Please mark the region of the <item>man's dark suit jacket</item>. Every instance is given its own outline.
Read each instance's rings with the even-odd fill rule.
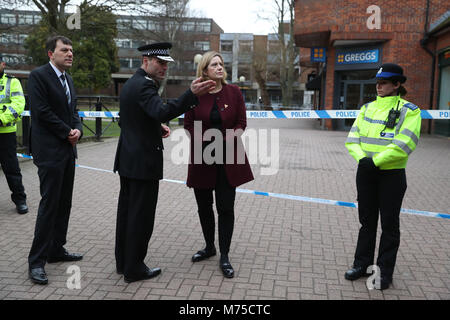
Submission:
[[[118,171],[120,176],[133,179],[148,180],[160,180],[163,176],[163,149],[161,123],[167,122],[191,109],[198,104],[198,99],[189,88],[181,97],[164,104],[158,93],[158,86],[154,80],[149,78],[144,69],[140,68],[123,86],[120,96],[120,122],[121,131],[114,164],[114,172]]]
[[[71,129],[78,129],[82,134],[82,125],[76,107],[77,103],[77,99],[72,78],[65,72],[71,95],[71,102],[69,106],[62,84],[49,62],[44,65],[33,70],[30,74],[28,84],[28,92],[31,109],[30,151],[33,156],[33,160],[36,165],[49,166],[64,160],[69,156],[73,154],[76,159],[77,153],[76,148],[71,145],[67,138]]]

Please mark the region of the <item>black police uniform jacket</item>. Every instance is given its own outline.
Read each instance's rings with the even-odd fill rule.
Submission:
[[[148,180],[158,180],[163,178],[163,149],[161,124],[170,120],[182,114],[196,106],[199,101],[190,89],[178,98],[164,104],[158,93],[158,84],[148,76],[144,69],[140,68],[123,86],[120,96],[120,118],[119,123],[121,131],[115,158],[114,172],[118,172],[120,176],[133,179]]]

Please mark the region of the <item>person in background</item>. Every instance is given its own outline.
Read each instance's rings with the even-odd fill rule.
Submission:
[[[6,64],[3,60],[0,53],[0,164],[6,178],[9,188],[12,193],[11,198],[14,203],[19,214],[26,214],[28,210],[25,191],[22,181],[22,177],[17,156],[17,141],[16,134],[17,128],[16,123],[21,120],[21,115],[25,107],[25,100],[21,84],[19,80],[5,73]]]

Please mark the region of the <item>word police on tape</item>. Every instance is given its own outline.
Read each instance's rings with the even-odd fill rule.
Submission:
[[[292,110],[288,111],[247,111],[247,118],[252,119],[352,119],[356,118],[359,113],[359,110]],[[450,110],[421,110],[421,115],[422,119],[429,119],[450,120]],[[87,111],[78,111],[80,118],[119,118],[119,112],[109,112]],[[22,116],[30,116],[30,111],[27,110],[22,113]],[[183,119],[183,116],[178,117]]]

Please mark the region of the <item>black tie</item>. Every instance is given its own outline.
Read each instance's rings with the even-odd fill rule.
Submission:
[[[66,79],[63,73],[60,77],[62,81],[63,85],[63,89],[66,95],[68,103],[70,104],[70,92],[68,86],[66,84]]]

